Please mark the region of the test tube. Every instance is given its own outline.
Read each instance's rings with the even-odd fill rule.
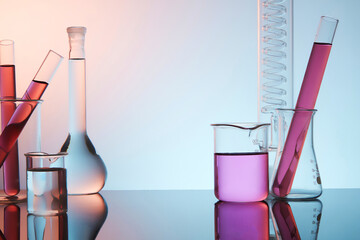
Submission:
[[[16,99],[15,69],[14,56],[14,41],[8,39],[0,41],[0,97],[3,99]],[[3,167],[4,176],[3,174],[4,192],[9,196],[14,196],[19,193],[20,189],[19,178],[19,171],[18,148],[18,143],[16,142],[7,156],[6,160]],[[10,101],[6,102],[6,101],[1,103],[1,131],[5,128],[16,108],[16,104]]]
[[[20,134],[25,126],[36,106],[37,106],[37,102],[29,101],[30,102],[25,102],[19,105],[13,114],[11,118],[2,132],[0,136],[0,167],[2,166],[8,154],[12,148],[15,144]],[[24,100],[39,100],[43,94],[60,64],[63,57],[55,52],[50,50],[35,76],[31,82],[22,98]]]
[[[296,105],[296,109],[313,109],[315,105],[330,52],[334,36],[338,22],[338,20],[329,17],[323,16],[320,21],[316,36],[303,81]],[[284,146],[283,151],[273,182],[272,189],[272,193],[279,197],[286,197],[290,192],[304,143],[306,138],[307,132],[311,119],[311,114],[306,117],[295,113],[291,122],[286,140]]]

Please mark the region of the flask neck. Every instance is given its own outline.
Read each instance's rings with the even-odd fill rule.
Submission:
[[[86,67],[84,45],[86,28],[82,27],[71,27],[67,29],[69,37],[70,48],[69,57],[69,124],[69,130],[71,135],[86,134]]]

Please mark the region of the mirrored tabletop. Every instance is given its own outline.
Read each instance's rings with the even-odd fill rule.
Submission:
[[[326,189],[319,199],[304,201],[284,201],[269,199],[265,202],[241,203],[219,202],[214,196],[213,191],[209,190],[109,191],[103,191],[99,194],[87,195],[68,196],[68,213],[52,216],[39,216],[27,213],[27,203],[7,204],[0,205],[0,239],[72,239],[76,240],[97,239],[103,240],[116,239],[136,240],[187,239],[223,239],[227,240],[234,239],[359,239],[360,229],[355,222],[360,218],[360,189]]]

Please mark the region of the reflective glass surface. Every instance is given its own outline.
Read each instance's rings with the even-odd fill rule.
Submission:
[[[149,240],[168,239],[205,239],[332,239],[358,239],[360,232],[357,222],[360,216],[360,189],[326,189],[319,199],[308,201],[281,201],[270,199],[265,202],[245,203],[230,203],[217,201],[212,190],[180,190],[158,191],[103,191],[99,194],[74,196],[68,196],[68,213],[56,216],[39,216],[27,213],[26,202],[16,204],[0,205],[0,239],[104,239]]]

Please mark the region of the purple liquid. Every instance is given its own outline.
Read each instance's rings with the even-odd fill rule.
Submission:
[[[312,115],[311,111],[307,113],[303,112],[295,112],[292,119],[279,164],[274,180],[272,188],[273,193],[280,197],[284,197],[290,193],[291,188],[295,175],[297,167],[301,154]],[[325,69],[332,45],[330,44],[314,43],[300,92],[296,106],[296,109],[313,109],[315,105]]]
[[[215,239],[218,240],[249,239],[256,240],[265,240],[269,239],[269,221],[268,208],[267,204],[263,202],[241,203],[218,202],[215,206]]]
[[[21,132],[25,126],[36,106],[38,102],[24,102],[18,106],[12,116],[7,125],[2,132],[0,136],[0,167],[1,167],[10,151],[15,144]],[[47,87],[49,83],[33,80],[30,84],[27,90],[22,99],[27,100],[39,100]]]
[[[268,153],[251,152],[253,153],[215,153],[215,196],[220,200],[234,202],[243,202],[262,201],[267,197],[268,193]]]
[[[277,201],[272,208],[273,213],[282,239],[288,240],[299,240],[301,239],[299,233],[293,214],[290,206],[285,202]]]
[[[4,192],[9,196],[13,196],[19,193],[20,189],[19,182],[19,171],[18,150],[18,146],[17,141],[7,156],[3,166],[4,174],[3,178],[4,184]],[[12,99],[16,98],[15,75],[15,65],[0,65],[0,98],[10,98]],[[5,128],[16,108],[16,104],[12,102],[1,102],[1,131]]]

